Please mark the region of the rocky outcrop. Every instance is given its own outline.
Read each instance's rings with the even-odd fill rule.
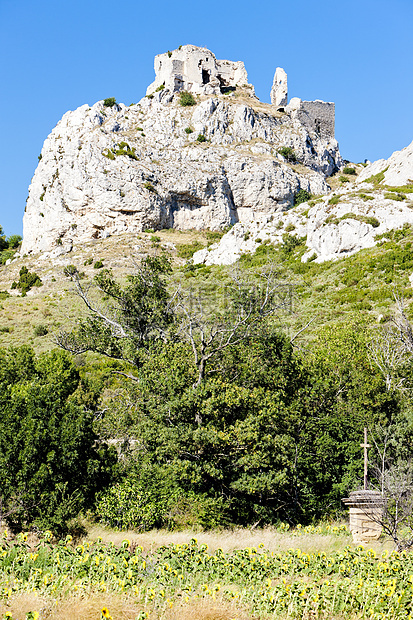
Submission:
[[[215,264],[233,264],[242,254],[254,252],[261,243],[277,244],[284,242],[286,233],[305,239],[307,250],[301,259],[305,262],[310,259],[319,262],[336,259],[353,254],[364,248],[373,247],[381,236],[390,230],[399,228],[406,224],[413,225],[413,194],[400,194],[388,192],[386,187],[381,187],[376,184],[361,181],[344,187],[329,195],[300,205],[285,212],[277,213],[247,225],[238,223],[216,244],[207,249],[201,250],[194,254],[194,263]],[[400,170],[401,178],[405,178],[404,173]]]
[[[270,94],[271,103],[278,109],[284,110],[287,105],[288,101],[288,92],[287,75],[283,68],[277,67],[274,77],[272,88]]]
[[[67,112],[45,141],[40,160],[31,184],[23,222],[24,234],[22,253],[51,252],[58,254],[93,238],[103,238],[114,234],[172,227],[183,229],[218,229],[234,224],[264,219],[290,208],[298,191],[302,189],[318,195],[328,193],[326,178],[337,170],[342,164],[337,142],[333,138],[302,124],[297,115],[277,112],[272,105],[259,102],[248,89],[213,96],[199,95],[194,106],[181,106],[179,96],[165,87],[144,98],[136,105],[117,104],[107,107],[102,100],[91,107],[84,105],[72,112]],[[296,161],[278,152],[283,147],[289,147]]]
[[[359,176],[359,182],[364,181],[377,174],[383,173],[382,182],[390,186],[400,186],[413,183],[413,141],[410,145],[399,151],[394,152],[388,160],[380,159],[366,166]]]

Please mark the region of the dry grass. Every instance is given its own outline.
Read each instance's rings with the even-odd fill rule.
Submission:
[[[23,594],[15,595],[6,603],[0,603],[0,617],[7,612],[12,614],[13,620],[24,620],[28,611],[38,611],[41,620],[98,620],[102,609],[106,607],[114,620],[135,620],[145,607],[129,595],[114,593],[92,593],[88,596],[72,594],[56,598],[51,598],[37,596],[33,593]],[[245,620],[252,618],[245,610],[237,608],[234,604],[221,600],[193,599],[187,602],[175,602],[171,607],[167,601],[162,608],[150,611],[146,609],[149,614],[149,620],[160,618],[164,620]]]
[[[119,532],[96,525],[92,525],[88,530],[87,538],[94,540],[100,537],[106,542],[112,542],[119,546],[123,540],[127,539],[141,546],[145,552],[151,552],[162,545],[187,543],[192,538],[196,538],[199,544],[207,544],[210,554],[220,548],[226,552],[249,547],[257,547],[261,544],[268,550],[276,552],[284,552],[291,548],[299,548],[304,552],[309,553],[322,551],[328,553],[341,550],[348,545],[353,545],[351,537],[346,535],[299,533],[282,533],[271,527],[253,530],[242,528],[231,530],[197,532],[188,530],[177,532],[171,532],[164,530],[157,530],[141,533],[130,531]],[[388,541],[380,541],[367,545],[379,553],[383,551],[392,549],[392,544]]]
[[[44,597],[39,596],[34,593],[23,593],[19,594],[15,594],[7,601],[0,601],[0,618],[7,612],[12,613],[13,620],[25,619],[26,615],[29,611],[39,611],[45,609],[49,604]]]
[[[254,618],[244,610],[238,608],[233,604],[220,600],[214,601],[203,599],[193,600],[187,603],[176,604],[171,608],[165,611],[165,615],[161,616],[167,620],[245,620]]]
[[[74,264],[80,271],[85,273],[85,278],[92,279],[98,272],[92,265],[98,260],[103,260],[104,267],[111,268],[116,278],[122,278],[134,272],[136,261],[146,255],[160,253],[163,247],[178,265],[184,264],[184,260],[177,257],[176,247],[198,240],[207,245],[206,233],[198,231],[185,232],[164,230],[153,233],[125,234],[101,240],[93,240],[80,246],[75,246],[72,252],[52,261],[43,259],[39,256],[21,258],[6,266],[0,266],[0,291],[8,291],[12,296],[0,301],[0,347],[30,345],[39,353],[54,347],[53,336],[63,327],[69,328],[84,310],[83,306],[77,296],[73,294],[73,285],[63,274],[64,267],[69,264]],[[29,270],[37,273],[43,282],[43,286],[31,290],[26,297],[22,297],[15,291],[11,290],[12,282],[19,279],[19,270],[24,264]],[[39,337],[34,334],[34,328],[39,325],[45,325],[49,331],[47,335]],[[162,240],[156,244],[150,239],[154,234]],[[89,260],[91,264],[85,265]]]

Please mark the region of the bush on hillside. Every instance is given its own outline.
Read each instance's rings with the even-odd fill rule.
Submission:
[[[297,158],[293,148],[289,147],[282,147],[278,149],[278,153],[283,156],[286,160],[286,161],[291,163],[296,162]]]
[[[11,288],[14,289],[18,288],[21,292],[22,296],[26,296],[27,292],[33,287],[39,287],[43,284],[39,276],[34,272],[30,273],[27,267],[23,266],[20,270],[19,275],[19,280],[13,282]]]
[[[345,167],[342,172],[347,175],[356,175],[356,171],[355,168],[351,167]]]
[[[312,196],[311,193],[306,190],[302,189],[301,189],[295,194],[294,201],[294,205],[296,206],[302,203],[306,202],[311,199]]]
[[[191,106],[196,105],[196,101],[191,93],[190,93],[186,91],[181,91],[180,94],[180,105],[185,107],[187,106]]]
[[[117,98],[111,97],[109,98],[104,99],[104,104],[103,102],[104,107],[112,107],[117,104],[116,99]]]

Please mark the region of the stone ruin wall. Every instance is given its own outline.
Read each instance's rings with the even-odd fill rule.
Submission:
[[[158,88],[164,88],[173,93],[185,90],[194,94],[216,95],[239,86],[248,86],[254,96],[254,87],[248,83],[248,76],[243,62],[239,61],[218,60],[210,50],[192,45],[185,45],[173,51],[155,56],[154,66],[156,77],[154,82],[147,88],[147,95],[152,95]],[[271,91],[271,103],[279,111],[286,112],[297,118],[307,130],[316,132],[323,137],[334,138],[335,132],[335,104],[319,100],[311,101],[303,101],[298,98],[294,98],[288,103],[288,96],[287,75],[283,68],[277,67]]]
[[[335,133],[335,104],[331,102],[326,102],[319,100],[314,101],[302,101],[299,109],[297,110],[296,115],[299,121],[307,128],[316,132],[323,137],[334,137]]]
[[[156,56],[154,63],[156,77],[154,82],[147,88],[147,95],[151,94],[161,87],[176,93],[183,90],[196,94],[219,94],[227,89],[235,89],[236,85],[250,86],[253,95],[253,89],[248,83],[248,76],[243,62],[239,61],[218,60],[210,50],[186,44],[179,49]]]

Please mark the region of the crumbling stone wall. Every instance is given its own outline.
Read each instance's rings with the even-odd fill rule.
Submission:
[[[185,45],[173,51],[156,56],[154,64],[156,77],[154,82],[147,88],[147,94],[152,94],[158,88],[163,86],[172,92],[178,92],[184,90],[196,94],[218,94],[229,88],[248,85],[248,76],[243,62],[239,61],[217,60],[214,54],[208,49],[190,45]]]
[[[331,102],[326,102],[319,100],[313,101],[302,101],[300,106],[295,113],[298,119],[308,130],[313,131],[324,137],[334,137],[335,133],[335,104]]]

